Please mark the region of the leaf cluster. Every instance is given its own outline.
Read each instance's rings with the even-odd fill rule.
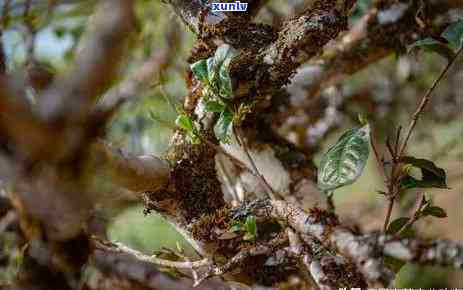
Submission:
[[[233,133],[233,128],[234,114],[229,102],[233,97],[232,83],[229,71],[230,64],[233,58],[237,56],[238,52],[226,43],[217,49],[213,57],[207,59],[203,59],[191,65],[191,69],[196,78],[204,85],[203,94],[206,101],[206,111],[219,114],[219,117],[214,127],[214,132],[216,136],[221,142],[228,143]]]

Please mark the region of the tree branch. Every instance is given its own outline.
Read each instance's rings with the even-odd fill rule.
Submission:
[[[103,144],[101,141],[94,146],[96,152],[102,153],[109,165],[115,177],[114,181],[129,190],[140,193],[150,191],[155,192],[168,183],[170,175],[170,167],[167,162],[151,155],[136,156],[132,154],[123,152],[123,151],[112,146]]]
[[[174,279],[167,275],[159,271],[157,267],[153,263],[141,260],[131,251],[125,252],[114,249],[111,242],[111,246],[102,244],[94,251],[92,261],[95,266],[104,273],[110,275],[114,275],[118,277],[132,281],[149,289],[164,290],[170,290],[174,289],[183,290],[191,290],[195,289],[202,290],[229,290],[229,286],[224,283],[217,281],[208,281],[194,288],[191,284],[191,281],[179,280]]]
[[[400,148],[398,155],[399,159],[401,157],[405,150],[412,133],[416,125],[419,118],[426,106],[432,98],[432,94],[435,89],[440,82],[445,76],[446,74],[458,58],[458,56],[463,52],[463,46],[461,46],[455,55],[448,63],[444,69],[441,72],[439,76],[425,94],[422,99],[418,107],[413,115],[405,136],[405,139]]]
[[[314,59],[303,69],[310,72],[309,76],[303,77],[305,81],[302,85],[306,88],[308,99],[319,94],[320,90],[341,81],[347,76],[359,71],[369,65],[389,55],[396,50],[403,51],[405,45],[422,36],[431,34],[443,28],[440,18],[446,14],[449,9],[463,6],[460,1],[444,1],[427,1],[423,2],[417,1],[406,2],[386,1],[378,1],[375,7],[367,14],[352,28],[332,47],[327,49],[321,57]],[[429,21],[428,25],[424,30],[417,22],[416,17],[419,11],[427,11],[425,16]],[[397,16],[390,20],[383,16],[390,14]],[[303,58],[304,63],[310,58]]]

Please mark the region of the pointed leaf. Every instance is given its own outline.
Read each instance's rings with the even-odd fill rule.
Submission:
[[[207,60],[203,59],[202,59],[190,65],[190,67],[193,73],[198,80],[204,83],[207,83],[208,81],[208,73]]]
[[[232,98],[232,86],[231,79],[229,73],[229,67],[232,60],[238,53],[234,48],[229,45],[225,44],[219,47],[216,51],[214,57],[207,60],[208,73],[208,77],[211,84],[216,93],[218,93],[220,97],[225,98]]]
[[[209,112],[213,112],[220,113],[224,111],[225,109],[226,108],[224,103],[219,101],[208,101],[206,104],[206,111]]]
[[[405,176],[401,181],[401,185],[403,189],[419,188],[442,188],[446,189],[447,187],[445,170],[436,166],[433,162],[429,160],[416,158],[408,156],[400,158],[402,163],[413,165],[412,166],[420,169],[422,173],[422,177],[421,180],[416,178],[409,175]]]
[[[175,121],[176,125],[187,132],[194,132],[195,127],[193,122],[191,118],[185,114],[180,114]]]
[[[214,132],[216,136],[221,142],[225,143],[229,143],[231,136],[233,132],[233,114],[228,110],[226,110],[221,113],[219,118],[215,126],[214,127]]]
[[[233,58],[236,54],[234,53],[230,53],[228,58],[225,59],[222,64],[219,71],[219,95],[224,98],[231,98],[233,97],[232,84],[231,78],[229,74],[229,70],[230,64]]]
[[[447,44],[434,38],[426,38],[417,41],[407,47],[408,52],[412,51],[413,49],[420,48],[426,51],[435,52],[448,59],[452,59],[453,58],[455,54],[452,48]]]
[[[327,191],[331,191],[343,186],[354,183],[361,174],[365,166],[368,159],[369,153],[370,127],[367,125],[360,128],[349,130],[340,137],[336,144],[331,147],[323,156],[320,165],[318,175],[318,185],[321,190]]]
[[[442,33],[442,37],[449,41],[451,45],[455,48],[456,48],[460,47],[463,37],[463,19],[462,19],[450,24],[446,30]]]
[[[245,237],[249,235],[250,239],[254,239],[257,235],[257,228],[256,219],[254,216],[250,215],[246,218],[245,226],[246,232],[247,232],[244,238],[246,240],[250,240]]]
[[[447,216],[447,212],[446,214],[445,210],[440,207],[436,206],[426,206],[421,212],[421,216],[433,216],[439,218],[446,218]]]
[[[215,61],[213,57],[207,59],[208,78],[209,84],[215,93],[218,87],[218,83],[217,78],[219,68],[215,62]]]
[[[405,217],[400,217],[391,222],[388,227],[387,232],[389,234],[394,235],[402,229],[407,223],[410,219],[411,218]]]

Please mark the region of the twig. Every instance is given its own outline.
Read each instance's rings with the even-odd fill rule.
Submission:
[[[397,153],[399,149],[401,134],[402,130],[402,126],[399,126],[397,131],[394,147],[394,152],[396,152]]]
[[[313,285],[317,285],[320,290],[323,288],[318,282],[316,275],[311,270],[311,264],[314,258],[304,248],[302,244],[301,239],[298,234],[288,227],[286,230],[290,246],[291,251],[295,256],[300,257],[300,262],[306,269],[306,271],[302,271],[305,277],[308,282]]]
[[[184,254],[184,250],[182,249],[178,251],[173,250],[168,248],[162,248],[165,250],[181,258],[185,261],[187,262],[191,262],[191,259],[187,256]],[[197,269],[192,267],[190,270],[191,270],[193,276],[193,280],[196,281],[200,278],[199,277]]]
[[[105,241],[95,238],[93,238],[96,248],[109,251],[121,253],[125,253],[133,256],[137,258],[138,260],[155,264],[161,266],[174,268],[179,269],[187,269],[198,268],[207,266],[211,265],[211,260],[207,258],[195,261],[185,261],[183,262],[166,260],[152,256],[146,255],[121,243],[117,242],[113,243],[114,242]]]
[[[402,156],[407,146],[409,140],[418,120],[424,109],[431,99],[432,98],[432,94],[435,89],[455,62],[456,60],[463,50],[463,46],[461,46],[455,55],[448,63],[442,71],[439,76],[434,82],[423,97],[418,107],[413,115],[412,119],[410,123],[407,131],[406,136],[402,145],[399,152],[398,157]]]
[[[276,193],[259,171],[253,159],[250,154],[246,144],[245,143],[242,139],[240,135],[240,134],[236,128],[234,128],[234,132],[236,136],[237,140],[239,144],[243,150],[251,166],[255,176],[258,177],[259,180],[261,184],[264,188],[268,195],[272,200],[277,200]]]
[[[393,147],[392,146],[389,138],[387,138],[386,141],[386,145],[389,152],[392,158],[394,158],[394,155],[395,157],[397,152],[393,149]]]
[[[385,166],[384,158],[381,157],[378,150],[374,140],[375,139],[373,133],[371,133],[370,143],[372,148],[375,155],[375,159],[376,159],[378,165],[382,170],[383,175],[386,183],[388,182],[388,177],[386,173]]]
[[[399,160],[406,148],[412,133],[422,112],[431,99],[433,91],[444,77],[458,57],[463,50],[463,46],[461,46],[453,58],[448,63],[439,76],[425,94],[422,99],[418,107],[413,115],[403,142],[398,151],[393,149],[388,141],[387,144],[391,154],[392,160],[392,165],[390,179],[388,186],[388,194],[389,202],[387,212],[383,229],[383,233],[385,233],[389,224],[395,199],[398,192],[400,181],[402,177],[401,172],[401,168]],[[394,148],[399,148],[401,128],[399,127],[396,138]]]
[[[399,236],[409,228],[420,218],[420,214],[422,209],[427,203],[427,201],[424,194],[421,194],[420,202],[419,203],[413,215],[407,223],[398,231],[396,235]]]
[[[383,233],[386,233],[390,220],[392,213],[393,208],[395,199],[395,196],[389,196],[388,199],[388,206],[386,215],[385,220],[383,227]]]

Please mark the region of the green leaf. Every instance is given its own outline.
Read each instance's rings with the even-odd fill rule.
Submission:
[[[449,25],[447,29],[442,33],[442,37],[449,41],[451,45],[455,48],[456,48],[460,47],[463,37],[463,19],[461,19]]]
[[[213,57],[201,60],[191,65],[190,67],[196,78],[209,86],[216,95],[222,98],[230,98],[233,96],[232,83],[229,73],[229,66],[234,57],[238,55],[236,50],[228,44],[224,44],[217,49]]]
[[[401,186],[403,189],[422,188],[442,188],[447,189],[446,176],[445,170],[436,166],[432,161],[407,156],[401,158],[401,163],[409,164],[421,170],[422,176],[421,180],[416,178],[409,175],[405,176],[401,181]]]
[[[249,215],[246,219],[245,224],[246,233],[244,237],[242,238],[245,240],[254,240],[257,236],[257,226],[256,219],[253,215]]]
[[[218,87],[217,77],[219,66],[218,68],[213,57],[207,59],[207,64],[208,76],[209,84],[214,91],[217,91]]]
[[[367,162],[369,154],[370,129],[369,125],[362,126],[364,127],[349,130],[342,135],[339,139],[322,157],[318,173],[318,185],[321,190],[326,191],[331,191],[343,186],[351,184],[355,182],[361,174]]]
[[[426,206],[421,212],[421,216],[423,217],[427,216],[431,216],[439,218],[446,218],[447,216],[447,212],[446,214],[445,210],[440,207],[436,206],[434,206],[428,205],[430,206]]]
[[[402,229],[407,223],[410,219],[411,218],[405,217],[400,217],[391,222],[388,227],[387,232],[389,234],[394,235]]]
[[[225,44],[219,47],[216,51],[214,57],[207,60],[208,77],[211,84],[220,97],[225,98],[232,98],[232,86],[231,79],[229,73],[229,68],[230,64],[234,57],[238,54],[236,50],[229,45]]]
[[[207,112],[214,112],[219,113],[223,112],[226,108],[225,104],[224,103],[219,101],[214,101],[208,101],[206,104],[206,108],[205,108]]]
[[[453,50],[449,45],[438,40],[434,38],[429,37],[429,38],[422,39],[415,42],[407,47],[408,52],[412,51],[413,49],[420,48],[426,51],[433,52],[435,52],[448,59],[452,59],[455,55],[455,54]]]
[[[231,98],[233,95],[231,78],[229,74],[229,68],[232,58],[227,58],[223,63],[219,70],[219,96],[223,98]]]
[[[195,127],[193,122],[191,118],[185,114],[179,114],[175,122],[176,125],[187,132],[191,133],[195,131]]]
[[[190,67],[193,73],[198,80],[204,83],[207,83],[208,81],[208,71],[207,60],[203,59],[202,59],[190,65]]]
[[[233,113],[228,110],[223,110],[225,111],[221,112],[220,116],[217,122],[214,127],[214,132],[216,136],[221,142],[225,143],[229,143],[231,139],[231,136],[233,132]]]

